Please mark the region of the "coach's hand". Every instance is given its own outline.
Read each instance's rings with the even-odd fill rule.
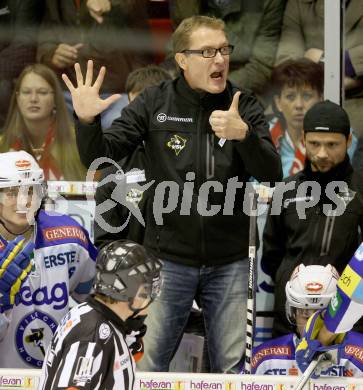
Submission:
[[[248,125],[244,122],[240,116],[239,111],[239,99],[241,92],[239,91],[234,94],[232,102],[230,107],[228,111],[217,110],[213,111],[209,119],[210,124],[215,134],[218,138],[223,138],[229,140],[242,140],[246,137],[248,130]]]
[[[81,122],[88,123],[92,123],[97,115],[106,110],[109,106],[120,98],[121,94],[115,94],[103,100],[99,97],[99,92],[103,82],[106,70],[105,67],[101,67],[98,75],[92,86],[93,74],[93,61],[89,60],[87,64],[87,69],[85,79],[83,77],[79,63],[75,63],[75,70],[77,82],[77,87],[74,86],[66,74],[62,74],[62,78],[71,93],[74,110]]]

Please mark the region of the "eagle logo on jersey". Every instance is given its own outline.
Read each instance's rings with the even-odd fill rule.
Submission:
[[[177,157],[184,148],[185,148],[187,140],[178,135],[174,135],[167,143],[167,146],[175,152],[175,153]]]
[[[47,344],[52,337],[57,327],[56,321],[48,314],[47,314],[37,310],[25,316],[19,323],[16,333],[16,349],[25,363],[36,368],[41,368],[44,360]]]

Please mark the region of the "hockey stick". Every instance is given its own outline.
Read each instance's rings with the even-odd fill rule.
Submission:
[[[251,365],[253,341],[255,327],[256,305],[255,299],[256,289],[256,236],[257,214],[257,209],[258,193],[254,192],[252,196],[250,213],[249,233],[249,275],[248,284],[247,307],[246,336],[246,346],[245,369],[246,374],[251,374]]]
[[[321,362],[327,358],[325,353],[321,353],[314,357],[313,359],[307,368],[299,379],[294,389],[292,390],[300,390],[304,387],[307,382],[311,377],[315,370]]]

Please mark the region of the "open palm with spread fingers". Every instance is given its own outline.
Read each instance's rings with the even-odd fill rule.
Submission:
[[[76,88],[66,74],[62,74],[62,78],[71,93],[73,106],[74,110],[81,122],[92,123],[97,115],[104,111],[113,103],[120,98],[121,94],[115,94],[105,99],[100,99],[99,92],[103,82],[106,70],[105,67],[101,67],[98,75],[92,86],[93,76],[93,61],[89,60],[87,64],[87,69],[85,79],[83,76],[79,63],[75,63],[75,69],[77,84]]]

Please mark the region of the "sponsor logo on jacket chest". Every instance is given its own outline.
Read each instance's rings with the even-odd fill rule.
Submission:
[[[161,123],[168,121],[178,122],[183,123],[193,123],[193,118],[189,117],[180,117],[169,115],[166,114],[161,112],[162,113],[158,113],[156,117],[157,121]]]

